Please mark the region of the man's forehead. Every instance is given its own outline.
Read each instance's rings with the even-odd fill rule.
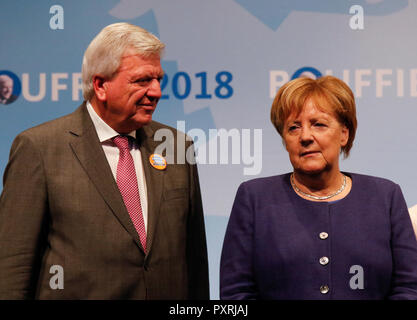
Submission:
[[[126,50],[122,56],[121,57],[121,62],[124,60],[131,58],[135,58],[139,60],[146,61],[160,61],[160,55],[156,53],[152,54],[146,55],[137,51],[130,50]]]
[[[160,61],[160,55],[157,53],[145,54],[133,48],[129,48],[125,50],[121,57],[122,59],[125,58],[133,56],[136,56],[143,60],[154,59],[159,59]]]
[[[119,67],[118,72],[127,72],[131,74],[140,73],[148,73],[161,75],[163,72],[160,62],[159,57],[151,58],[144,58],[138,55],[136,60],[136,55],[134,56],[130,56],[123,59]]]

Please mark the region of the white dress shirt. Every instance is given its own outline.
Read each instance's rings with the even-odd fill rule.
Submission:
[[[87,105],[87,109],[98,135],[101,144],[115,180],[116,180],[117,171],[117,167],[119,159],[119,150],[118,148],[111,139],[120,134],[117,132],[101,119],[99,115],[95,111],[90,102],[88,100]],[[138,184],[141,205],[145,227],[147,231],[148,209],[146,184],[140,149],[136,143],[134,143],[130,152],[133,158]],[[134,138],[136,138],[136,131],[133,131],[128,134]]]

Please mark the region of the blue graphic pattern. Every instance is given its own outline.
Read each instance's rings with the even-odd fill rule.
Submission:
[[[408,4],[408,0],[384,0],[374,3],[370,1],[361,0],[349,1],[343,1],[343,2],[331,0],[317,0],[313,1],[297,0],[259,0],[255,1],[251,0],[234,0],[272,30],[277,30],[282,23],[292,11],[302,11],[328,13],[349,14],[349,8],[353,5],[361,5],[367,15],[387,15],[405,8]]]

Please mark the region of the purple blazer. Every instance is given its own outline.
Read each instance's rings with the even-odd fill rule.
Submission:
[[[226,232],[222,251],[220,273],[220,299],[417,299],[417,243],[405,201],[399,186],[389,180],[358,174],[346,173],[352,180],[352,189],[344,199],[333,202],[315,202],[306,200],[298,196],[291,187],[289,174],[257,179],[242,183],[238,189]]]

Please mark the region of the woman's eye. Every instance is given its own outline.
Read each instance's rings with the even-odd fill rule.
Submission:
[[[290,132],[295,130],[296,128],[297,130],[297,126],[293,125],[294,126],[290,126],[288,129]]]

